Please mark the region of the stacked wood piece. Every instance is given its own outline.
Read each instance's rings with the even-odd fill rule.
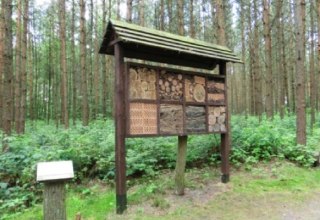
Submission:
[[[191,132],[195,133],[204,132],[206,131],[206,114],[205,107],[199,106],[189,106],[187,107],[186,108],[186,128],[187,132]]]
[[[129,94],[130,92],[130,99],[148,99],[155,100],[156,98],[156,72],[154,69],[146,68],[141,68],[137,67],[135,68],[131,67],[129,71],[130,85]]]
[[[183,86],[182,81],[183,79],[182,74],[178,74],[168,73],[164,70],[162,70],[160,74],[159,85],[159,90],[160,98],[163,100],[174,100],[181,101],[183,96]]]
[[[208,116],[209,133],[210,132],[226,132],[226,123],[225,125],[226,119],[226,107],[209,107]]]
[[[163,134],[178,134],[183,132],[183,109],[181,105],[172,105],[162,104],[160,107],[160,132]]]
[[[158,105],[154,104],[134,103],[130,103],[130,123],[129,132],[131,135],[142,134],[157,134],[157,106]]]
[[[208,100],[208,102],[219,105],[224,105],[225,103],[225,86],[224,82],[220,82],[212,80],[209,80],[207,84]]]
[[[205,90],[205,79],[204,77],[194,76],[190,76],[185,78],[185,87],[186,101],[191,102],[204,102],[205,100],[206,91]]]

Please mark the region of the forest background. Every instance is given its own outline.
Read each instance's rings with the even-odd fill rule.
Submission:
[[[87,177],[112,178],[114,174],[113,167],[113,128],[111,120],[113,116],[114,68],[114,58],[109,56],[103,56],[98,53],[109,18],[118,19],[144,26],[227,46],[243,60],[244,64],[228,64],[229,105],[233,115],[237,115],[233,120],[233,144],[238,146],[233,150],[231,159],[233,164],[257,162],[262,159],[269,159],[276,155],[309,166],[314,162],[313,151],[318,144],[319,123],[315,120],[320,107],[320,48],[320,2],[313,0],[308,1],[300,0],[169,0],[58,0],[37,1],[33,0],[1,0],[0,29],[0,114],[1,143],[0,194],[10,203],[0,199],[1,208],[8,210],[29,206],[30,201],[36,202],[33,177],[35,161],[55,159],[73,159],[78,169],[77,180]],[[159,140],[153,149],[142,146],[151,141],[134,140],[128,142],[129,176],[144,173],[152,175],[158,169],[172,167],[174,142],[171,138]],[[211,147],[219,145],[216,137],[202,137],[190,143],[189,165],[200,162],[219,162],[217,151]],[[33,193],[22,199],[14,200],[20,193],[28,190]],[[207,143],[205,148],[199,150],[197,143]],[[144,150],[144,157],[134,155]],[[159,149],[157,157],[153,152]],[[307,144],[307,148],[301,146]]]

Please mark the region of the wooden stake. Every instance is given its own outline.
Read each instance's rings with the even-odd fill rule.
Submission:
[[[225,120],[227,132],[225,134],[221,134],[221,161],[222,159],[221,169],[222,175],[221,180],[224,184],[225,183],[229,182],[230,176],[230,168],[229,161],[230,145],[231,132],[230,128],[229,115],[228,103],[227,94],[228,89],[227,88],[227,83],[226,66],[226,62],[221,62],[219,66],[219,71],[220,75],[222,75],[226,76],[225,85],[226,85],[225,94],[226,114]]]
[[[62,220],[66,220],[66,216],[65,197],[65,185],[64,181],[60,182],[46,182],[44,185],[44,220],[58,220],[56,219]]]
[[[116,172],[115,176],[116,184],[116,210],[117,214],[121,214],[125,211],[127,207],[126,186],[126,174],[125,141],[126,122],[125,109],[125,74],[124,61],[123,50],[120,43],[116,43],[114,49],[115,47],[115,162]]]
[[[178,139],[178,147],[177,156],[175,173],[175,177],[176,191],[177,195],[184,195],[185,182],[184,175],[186,162],[187,142],[188,136],[179,136]]]

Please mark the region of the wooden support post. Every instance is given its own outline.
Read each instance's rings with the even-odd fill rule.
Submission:
[[[227,81],[226,66],[226,62],[221,62],[219,65],[219,74],[225,76],[225,83],[226,87],[225,92],[226,115],[226,119],[225,120],[227,131],[225,134],[221,134],[221,161],[222,159],[221,170],[222,174],[221,179],[222,183],[226,183],[229,182],[230,176],[230,171],[229,158],[231,142],[231,136],[230,119],[229,115],[228,98],[228,86]]]
[[[176,191],[177,195],[184,195],[185,181],[184,177],[186,161],[187,143],[188,136],[178,136],[178,145],[177,156],[175,172],[175,177]]]
[[[56,219],[62,220],[66,220],[66,216],[65,197],[65,184],[64,180],[59,182],[45,182],[44,185],[44,220],[58,220]]]
[[[115,176],[116,186],[116,210],[117,214],[121,214],[125,211],[127,207],[126,184],[126,161],[125,154],[126,156],[125,147],[126,115],[125,114],[125,74],[124,61],[123,48],[121,47],[121,43],[116,43],[114,47],[115,53],[115,162],[116,172]]]

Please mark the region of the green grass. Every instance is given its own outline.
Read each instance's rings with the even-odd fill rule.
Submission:
[[[115,215],[115,198],[114,189],[104,186],[99,183],[92,186],[78,186],[70,185],[67,201],[67,207],[68,219],[74,219],[75,215],[80,212],[84,220],[117,219],[201,219],[210,216],[217,219],[253,219],[265,216],[271,219],[279,219],[277,217],[281,211],[281,204],[286,204],[287,208],[294,209],[302,205],[316,192],[320,190],[320,170],[316,168],[304,168],[285,161],[275,161],[277,162],[261,163],[254,167],[249,171],[243,168],[238,170],[233,170],[231,181],[226,191],[208,198],[201,204],[195,204],[191,198],[186,197],[185,202],[183,197],[175,197],[176,201],[168,201],[168,198],[172,198],[172,194],[174,190],[173,171],[166,171],[154,178],[146,178],[130,181],[130,186],[128,191],[129,201],[129,212],[122,216]],[[202,192],[208,184],[213,184],[212,186],[217,189],[226,186],[219,183],[219,170],[212,167],[206,167],[201,169],[194,169],[188,170],[186,174],[187,186],[190,190]],[[6,219],[33,220],[42,218],[42,206],[38,206]],[[156,214],[147,211],[150,206],[156,211]],[[177,207],[174,206],[178,200]],[[269,216],[264,212],[268,211]]]

